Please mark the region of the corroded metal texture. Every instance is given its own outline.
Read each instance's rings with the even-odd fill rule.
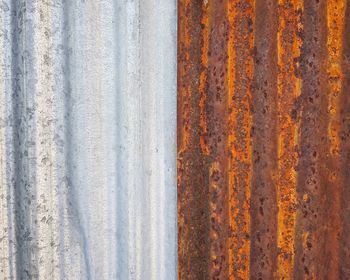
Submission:
[[[345,0],[216,0],[179,0],[178,13],[178,242],[178,274],[181,279],[350,279],[350,214],[348,204],[350,194],[350,2]]]
[[[165,1],[147,0],[0,0],[0,279],[73,279],[176,279],[176,64],[176,0]]]

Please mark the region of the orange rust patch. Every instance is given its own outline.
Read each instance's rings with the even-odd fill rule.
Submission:
[[[251,176],[251,154],[252,154],[250,133],[252,123],[251,106],[250,102],[251,98],[251,93],[250,89],[253,76],[253,60],[252,53],[254,45],[254,34],[253,30],[254,22],[254,11],[255,1],[242,1],[242,4],[246,5],[246,9],[242,10],[238,8],[236,2],[229,1],[228,8],[229,29],[228,50],[228,135],[227,139],[228,155],[228,181],[230,225],[229,252],[230,267],[229,271],[230,279],[248,279],[250,275],[249,271],[250,265],[250,242],[249,238],[250,230],[250,208],[249,204],[250,200]],[[242,21],[242,25],[237,24]]]
[[[332,155],[338,155],[340,143],[339,136],[340,123],[339,122],[339,95],[341,91],[341,86],[343,78],[341,66],[342,50],[342,38],[344,30],[344,21],[346,2],[345,0],[329,0],[327,3],[327,20],[328,36],[327,40],[328,58],[328,78],[329,90],[328,97],[329,99],[328,104],[328,108],[330,116],[330,119],[328,127],[328,136],[330,140],[330,151]]]
[[[208,7],[208,3],[203,3],[202,8],[202,18],[201,22],[202,26],[202,41],[203,41],[201,57],[201,61],[204,68],[200,75],[200,84],[199,82],[200,98],[199,104],[200,110],[200,127],[202,131],[200,138],[200,143],[203,154],[209,155],[209,148],[206,142],[207,126],[205,111],[206,98],[207,74],[208,63],[209,41],[209,24]]]
[[[299,67],[298,62],[300,57],[301,39],[298,35],[301,31],[301,16],[303,5],[303,0],[297,0],[292,1],[284,0],[279,0],[279,29],[277,35],[278,64],[279,68],[278,78],[278,178],[277,182],[278,226],[277,244],[279,251],[277,263],[277,274],[280,279],[292,279],[293,277],[295,250],[295,242],[294,237],[295,233],[296,211],[297,197],[296,199],[297,177],[296,168],[297,164],[298,126],[297,113],[293,107],[301,91],[301,80],[298,76]]]
[[[178,48],[181,55],[181,60],[185,63],[179,64],[178,73],[178,90],[180,94],[178,95],[179,101],[178,103],[182,105],[182,114],[178,114],[178,120],[181,124],[180,128],[178,131],[178,147],[180,153],[187,148],[189,144],[190,114],[191,106],[190,102],[192,91],[191,86],[187,83],[188,76],[188,72],[189,64],[191,60],[190,52],[191,40],[190,29],[191,31],[190,23],[190,19],[184,16],[182,18],[182,23],[179,27]],[[180,9],[189,10],[190,0],[185,0],[180,2]]]

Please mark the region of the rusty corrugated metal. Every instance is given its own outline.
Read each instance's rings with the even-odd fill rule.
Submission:
[[[275,0],[205,0],[201,1],[179,0],[178,45],[178,168],[178,274],[180,279],[350,279],[350,224],[348,202],[350,195],[350,2],[343,0]]]

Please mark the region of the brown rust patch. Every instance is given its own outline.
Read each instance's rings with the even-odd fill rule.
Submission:
[[[209,183],[207,158],[200,145],[200,138],[203,133],[203,128],[200,123],[204,113],[200,110],[199,103],[204,93],[199,86],[200,75],[205,71],[202,61],[203,40],[201,22],[203,17],[201,4],[197,1],[184,0],[179,2],[179,23],[178,30],[179,34],[178,49],[178,143],[178,225],[178,251],[179,279],[208,279],[209,251],[209,213],[208,190]]]

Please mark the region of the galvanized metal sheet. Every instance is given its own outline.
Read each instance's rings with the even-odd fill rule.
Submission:
[[[175,174],[176,152],[175,138],[176,114],[176,1],[135,0],[67,1],[5,0],[0,2],[0,226],[0,279],[176,279],[176,179]]]
[[[291,0],[237,0],[199,1],[179,0],[178,51],[178,249],[179,279],[346,279],[350,277],[349,213],[348,208],[350,175],[349,147],[350,143],[349,90],[350,5],[348,1],[319,0],[315,1]]]

